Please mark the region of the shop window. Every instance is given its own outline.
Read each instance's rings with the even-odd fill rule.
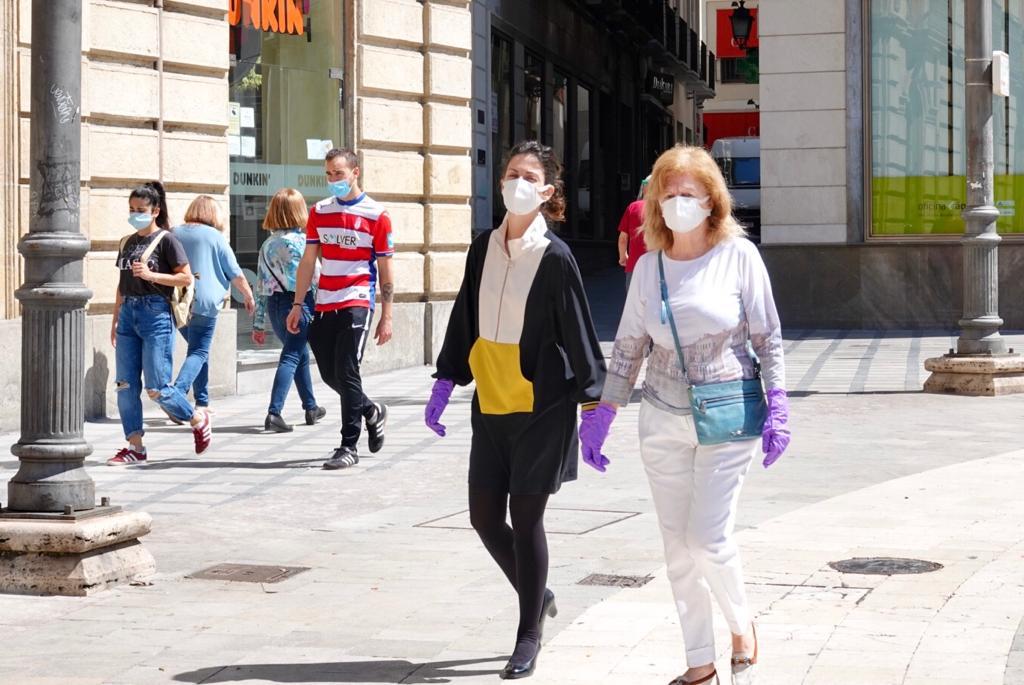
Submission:
[[[514,143],[513,90],[513,58],[512,41],[497,33],[492,33],[491,95],[492,177],[494,189],[500,188],[501,178],[504,170],[505,156]],[[492,220],[494,226],[498,226],[504,217],[505,210],[501,199],[501,194],[496,190],[493,203]]]
[[[576,120],[577,146],[575,158],[576,164],[576,171],[574,178],[576,189],[577,230],[581,236],[593,237],[594,228],[592,220],[592,167],[591,144],[591,90],[578,84],[576,100]]]
[[[964,72],[964,0],[954,0],[948,3],[893,2],[889,0],[871,0],[870,105],[871,235],[877,237],[919,235],[959,235],[965,230],[961,214],[966,201],[966,151]],[[1016,107],[1014,101],[994,96],[993,119],[995,158],[995,201],[1001,215],[996,226],[1003,234],[1024,234],[1024,219],[1016,205],[1024,195],[1024,148],[1017,137],[1024,128],[1024,108]],[[1008,51],[1011,62],[1019,62],[1024,53],[1024,1],[992,0],[994,48]],[[1024,93],[1024,71],[1011,69],[1011,92]]]
[[[555,72],[555,77],[553,101],[552,146],[560,161],[564,164],[568,161],[568,150],[567,146],[568,138],[568,78],[559,72]]]
[[[268,22],[266,30],[255,28],[244,3],[240,6],[238,22],[230,27],[229,126],[231,242],[243,267],[255,270],[258,249],[266,233],[260,229],[268,201],[281,187],[293,187],[301,191],[310,205],[327,194],[323,166],[324,154],[329,147],[345,145],[341,99],[343,40],[343,15],[337,3],[330,0],[313,0],[284,6],[294,20],[276,32]],[[295,32],[301,15],[302,34]],[[282,32],[290,26],[292,33]]]
[[[718,59],[720,82],[724,84],[759,84],[759,58],[757,49],[751,49],[745,57],[724,57]]]
[[[544,69],[545,65],[543,59],[527,50],[525,54],[524,71],[525,103],[525,114],[526,120],[525,139],[542,141],[543,137],[544,92],[545,88]]]

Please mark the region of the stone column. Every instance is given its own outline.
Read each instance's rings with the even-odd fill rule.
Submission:
[[[16,249],[19,219],[18,202],[19,193],[18,174],[19,117],[17,84],[19,79],[17,44],[18,40],[18,2],[0,2],[0,82],[9,85],[0,91],[0,270],[0,318],[10,319],[18,315],[14,293],[20,281],[20,266]]]
[[[21,437],[11,450],[21,460],[19,469],[8,485],[8,507],[0,513],[0,591],[40,594],[80,594],[152,569],[152,560],[136,539],[150,530],[148,514],[125,514],[103,502],[96,508],[94,483],[83,465],[92,448],[84,439],[84,394],[85,306],[92,294],[83,282],[83,261],[90,244],[80,231],[81,87],[82,3],[78,0],[33,0],[33,15],[46,21],[32,21],[30,183],[31,196],[29,232],[18,246],[25,260],[25,284],[15,293],[23,307],[22,338]]]

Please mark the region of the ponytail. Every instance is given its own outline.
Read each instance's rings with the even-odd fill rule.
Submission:
[[[158,208],[159,212],[156,221],[157,226],[164,230],[170,230],[169,214],[166,197],[166,193],[162,184],[158,181],[151,181],[135,188],[129,198],[146,200],[149,206]]]

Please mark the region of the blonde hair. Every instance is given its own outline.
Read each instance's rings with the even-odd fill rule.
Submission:
[[[220,230],[224,228],[219,207],[215,199],[207,195],[200,195],[191,202],[184,216],[184,222],[188,224],[204,224]]]
[[[712,247],[732,237],[745,236],[746,232],[732,215],[732,203],[729,191],[719,166],[704,148],[680,144],[664,152],[655,163],[645,192],[644,223],[642,229],[648,250],[662,250],[673,246],[673,234],[664,221],[661,206],[664,192],[672,177],[687,173],[707,189],[711,204],[711,214],[708,219],[708,239]]]
[[[306,202],[301,192],[292,188],[285,188],[276,192],[269,204],[265,218],[262,225],[263,229],[270,231],[287,228],[305,227],[308,217],[308,211]]]

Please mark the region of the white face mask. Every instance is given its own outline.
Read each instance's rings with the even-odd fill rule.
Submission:
[[[699,227],[711,214],[711,210],[701,206],[708,198],[698,198],[677,196],[666,200],[661,203],[662,212],[666,225],[673,231],[679,233],[687,233]]]
[[[539,189],[524,178],[505,180],[502,186],[502,196],[506,209],[513,215],[526,215],[531,213],[541,206],[545,200],[540,195],[541,190],[545,191],[551,186],[545,186]]]

